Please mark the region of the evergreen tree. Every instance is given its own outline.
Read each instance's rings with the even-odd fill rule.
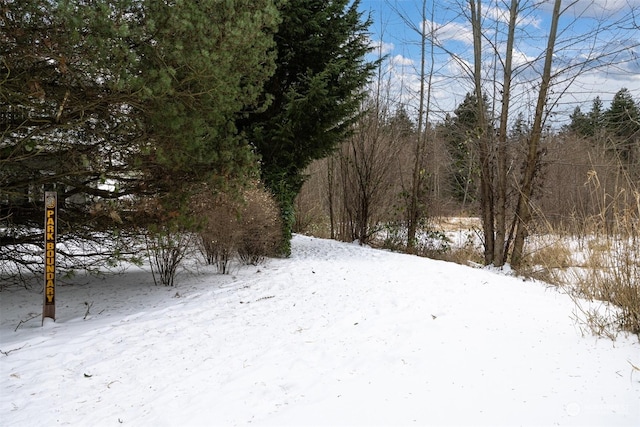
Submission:
[[[450,175],[450,185],[452,196],[457,200],[465,204],[476,199],[478,186],[478,175],[479,171],[475,145],[478,125],[478,114],[477,99],[474,94],[468,93],[463,101],[456,109],[453,117],[448,116],[445,122],[445,137],[449,153],[452,159],[452,169]],[[489,110],[485,98],[485,109]]]
[[[398,134],[399,138],[406,139],[410,137],[415,134],[416,130],[416,126],[414,122],[409,115],[409,114],[404,106],[400,106],[389,119],[386,120],[386,125],[393,133]]]
[[[576,106],[573,112],[570,116],[571,121],[565,130],[580,135],[584,135],[588,133],[589,121],[588,116],[582,113],[580,106]]]
[[[363,20],[358,8],[359,1],[339,0],[288,0],[280,6],[282,21],[275,36],[277,53],[276,71],[265,87],[264,99],[270,99],[269,107],[263,113],[253,114],[239,122],[241,128],[248,136],[260,157],[262,178],[279,202],[283,221],[283,231],[286,243],[282,250],[283,255],[289,255],[289,245],[294,219],[294,201],[304,181],[303,171],[314,160],[328,155],[340,141],[344,140],[356,118],[360,103],[364,96],[363,89],[376,65],[366,61],[365,56],[370,49],[366,31],[370,24],[370,20]]]
[[[116,228],[144,226],[150,212],[142,210],[137,218],[132,205],[123,213],[119,204],[152,196],[161,201],[177,201],[169,209],[177,209],[195,183],[206,182],[215,186],[246,176],[255,164],[250,147],[234,126],[238,117],[260,108],[263,84],[274,71],[273,36],[280,15],[272,0],[238,0],[226,3],[215,0],[165,2],[128,0],[46,2],[25,0],[0,7],[0,24],[3,29],[0,51],[0,116],[2,131],[0,154],[0,247],[41,243],[42,192],[45,188],[58,190],[64,222],[59,233],[63,240],[89,239]]]
[[[633,162],[635,156],[640,144],[640,108],[635,102],[628,89],[624,88],[616,93],[613,99],[610,107],[604,114],[604,118],[605,126],[609,134],[609,139],[612,147],[621,158],[623,160],[627,162]]]
[[[511,140],[517,142],[521,141],[527,138],[530,134],[530,127],[525,118],[523,113],[519,112],[513,125],[510,131],[509,138]]]
[[[590,137],[596,136],[603,127],[603,116],[602,103],[601,98],[597,97],[593,100],[591,110],[586,114],[582,113],[581,109],[578,105],[570,116],[571,121],[564,131],[569,131],[581,136]]]
[[[216,187],[224,186],[230,180],[243,179],[255,164],[251,149],[235,126],[236,118],[261,108],[263,85],[275,70],[272,32],[276,27],[278,12],[272,0],[222,2],[214,0],[194,2],[184,0],[169,4],[149,1],[149,11],[156,19],[153,25],[153,38],[158,43],[141,45],[140,73],[149,75],[141,83],[143,120],[152,147],[144,158],[144,167],[150,172],[146,181],[160,183],[162,190],[174,193],[182,187],[188,196],[191,183],[205,182]],[[184,205],[178,199],[178,206]]]
[[[589,124],[588,131],[588,136],[595,136],[602,130],[604,125],[603,120],[604,120],[603,115],[603,104],[599,96],[598,96],[593,100],[591,109],[588,115]]]

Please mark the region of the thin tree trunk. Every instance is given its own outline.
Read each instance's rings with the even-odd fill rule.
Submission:
[[[555,0],[549,37],[545,55],[545,62],[531,135],[530,137],[527,157],[524,172],[522,177],[516,213],[517,224],[515,234],[513,251],[511,257],[511,262],[514,267],[518,267],[522,263],[524,243],[527,236],[527,227],[532,217],[531,206],[534,179],[538,170],[539,146],[541,140],[544,111],[551,78],[551,71],[561,5],[561,0]]]
[[[496,232],[493,261],[494,265],[501,267],[506,261],[506,256],[507,248],[505,247],[506,225],[506,203],[508,147],[507,144],[507,128],[509,113],[510,91],[512,79],[512,63],[515,28],[518,12],[519,0],[511,0],[509,25],[504,67],[501,110],[497,152],[496,195],[495,227]]]
[[[420,28],[421,46],[419,102],[418,120],[417,139],[415,149],[415,155],[411,187],[411,196],[409,206],[408,218],[407,241],[407,251],[412,254],[415,249],[417,228],[420,217],[420,188],[422,183],[421,174],[421,169],[423,157],[424,145],[425,108],[424,104],[425,94],[425,74],[426,52],[426,30],[425,26],[426,10],[426,0],[422,1],[422,27]]]
[[[475,93],[478,107],[477,140],[481,175],[480,180],[480,200],[484,239],[484,262],[490,265],[493,261],[494,249],[494,207],[492,185],[492,168],[490,144],[491,139],[487,132],[487,125],[482,87],[481,75],[482,55],[481,0],[469,0],[474,46],[474,74]]]
[[[335,226],[334,201],[334,197],[333,197],[335,189],[334,179],[335,159],[335,154],[332,154],[327,160],[327,171],[328,203],[329,212],[330,230],[330,239],[336,239]]]

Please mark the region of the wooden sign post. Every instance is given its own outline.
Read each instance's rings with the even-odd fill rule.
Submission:
[[[44,281],[44,297],[42,323],[44,324],[44,319],[48,317],[55,321],[55,293],[56,271],[56,251],[57,229],[57,193],[52,191],[47,191],[45,194],[45,222],[44,227],[45,258]]]

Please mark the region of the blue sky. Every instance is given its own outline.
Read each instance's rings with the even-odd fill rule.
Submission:
[[[553,69],[558,73],[550,100],[555,103],[553,120],[561,124],[577,105],[583,104],[583,111],[589,110],[592,99],[599,95],[607,107],[615,92],[624,87],[630,90],[636,100],[640,100],[640,0],[580,0],[572,2],[564,1],[566,10],[562,15]],[[455,108],[473,88],[467,71],[472,65],[471,27],[468,21],[467,0],[426,1],[426,29],[433,32],[440,46],[428,50],[427,71],[433,65],[432,95],[431,106],[434,112],[429,120],[438,121]],[[413,107],[417,106],[418,72],[420,61],[419,31],[422,27],[422,0],[361,0],[361,10],[370,12],[374,24],[370,27],[373,42],[387,57],[383,70],[383,80],[393,101]],[[518,111],[530,116],[536,101],[536,88],[542,66],[541,56],[546,46],[553,5],[551,1],[535,4],[528,0],[523,0],[517,31],[514,59],[516,74],[513,90],[513,118]],[[503,56],[505,41],[504,30],[510,1],[482,1],[483,15],[486,27],[484,44],[487,50],[482,62],[486,81],[485,91],[491,94],[496,88],[489,82],[502,79],[499,57]],[[602,60],[590,62],[588,67],[584,68],[585,58],[600,56]],[[624,29],[609,24],[624,19]],[[500,56],[496,56],[489,43],[496,45]]]

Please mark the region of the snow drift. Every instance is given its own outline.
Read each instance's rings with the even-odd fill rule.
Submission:
[[[294,236],[292,258],[268,261],[264,266],[238,268],[235,275],[218,275],[204,267],[180,277],[176,288],[155,287],[149,272],[133,268],[121,275],[100,278],[79,276],[57,285],[57,320],[41,326],[42,295],[39,289],[6,289],[0,293],[0,340],[0,418],[5,426],[57,425],[130,426],[338,425],[385,426],[460,425],[564,425],[640,426],[640,373],[632,368],[640,365],[640,346],[636,337],[621,337],[615,342],[584,336],[575,321],[573,301],[553,287],[484,270],[309,237]]]

